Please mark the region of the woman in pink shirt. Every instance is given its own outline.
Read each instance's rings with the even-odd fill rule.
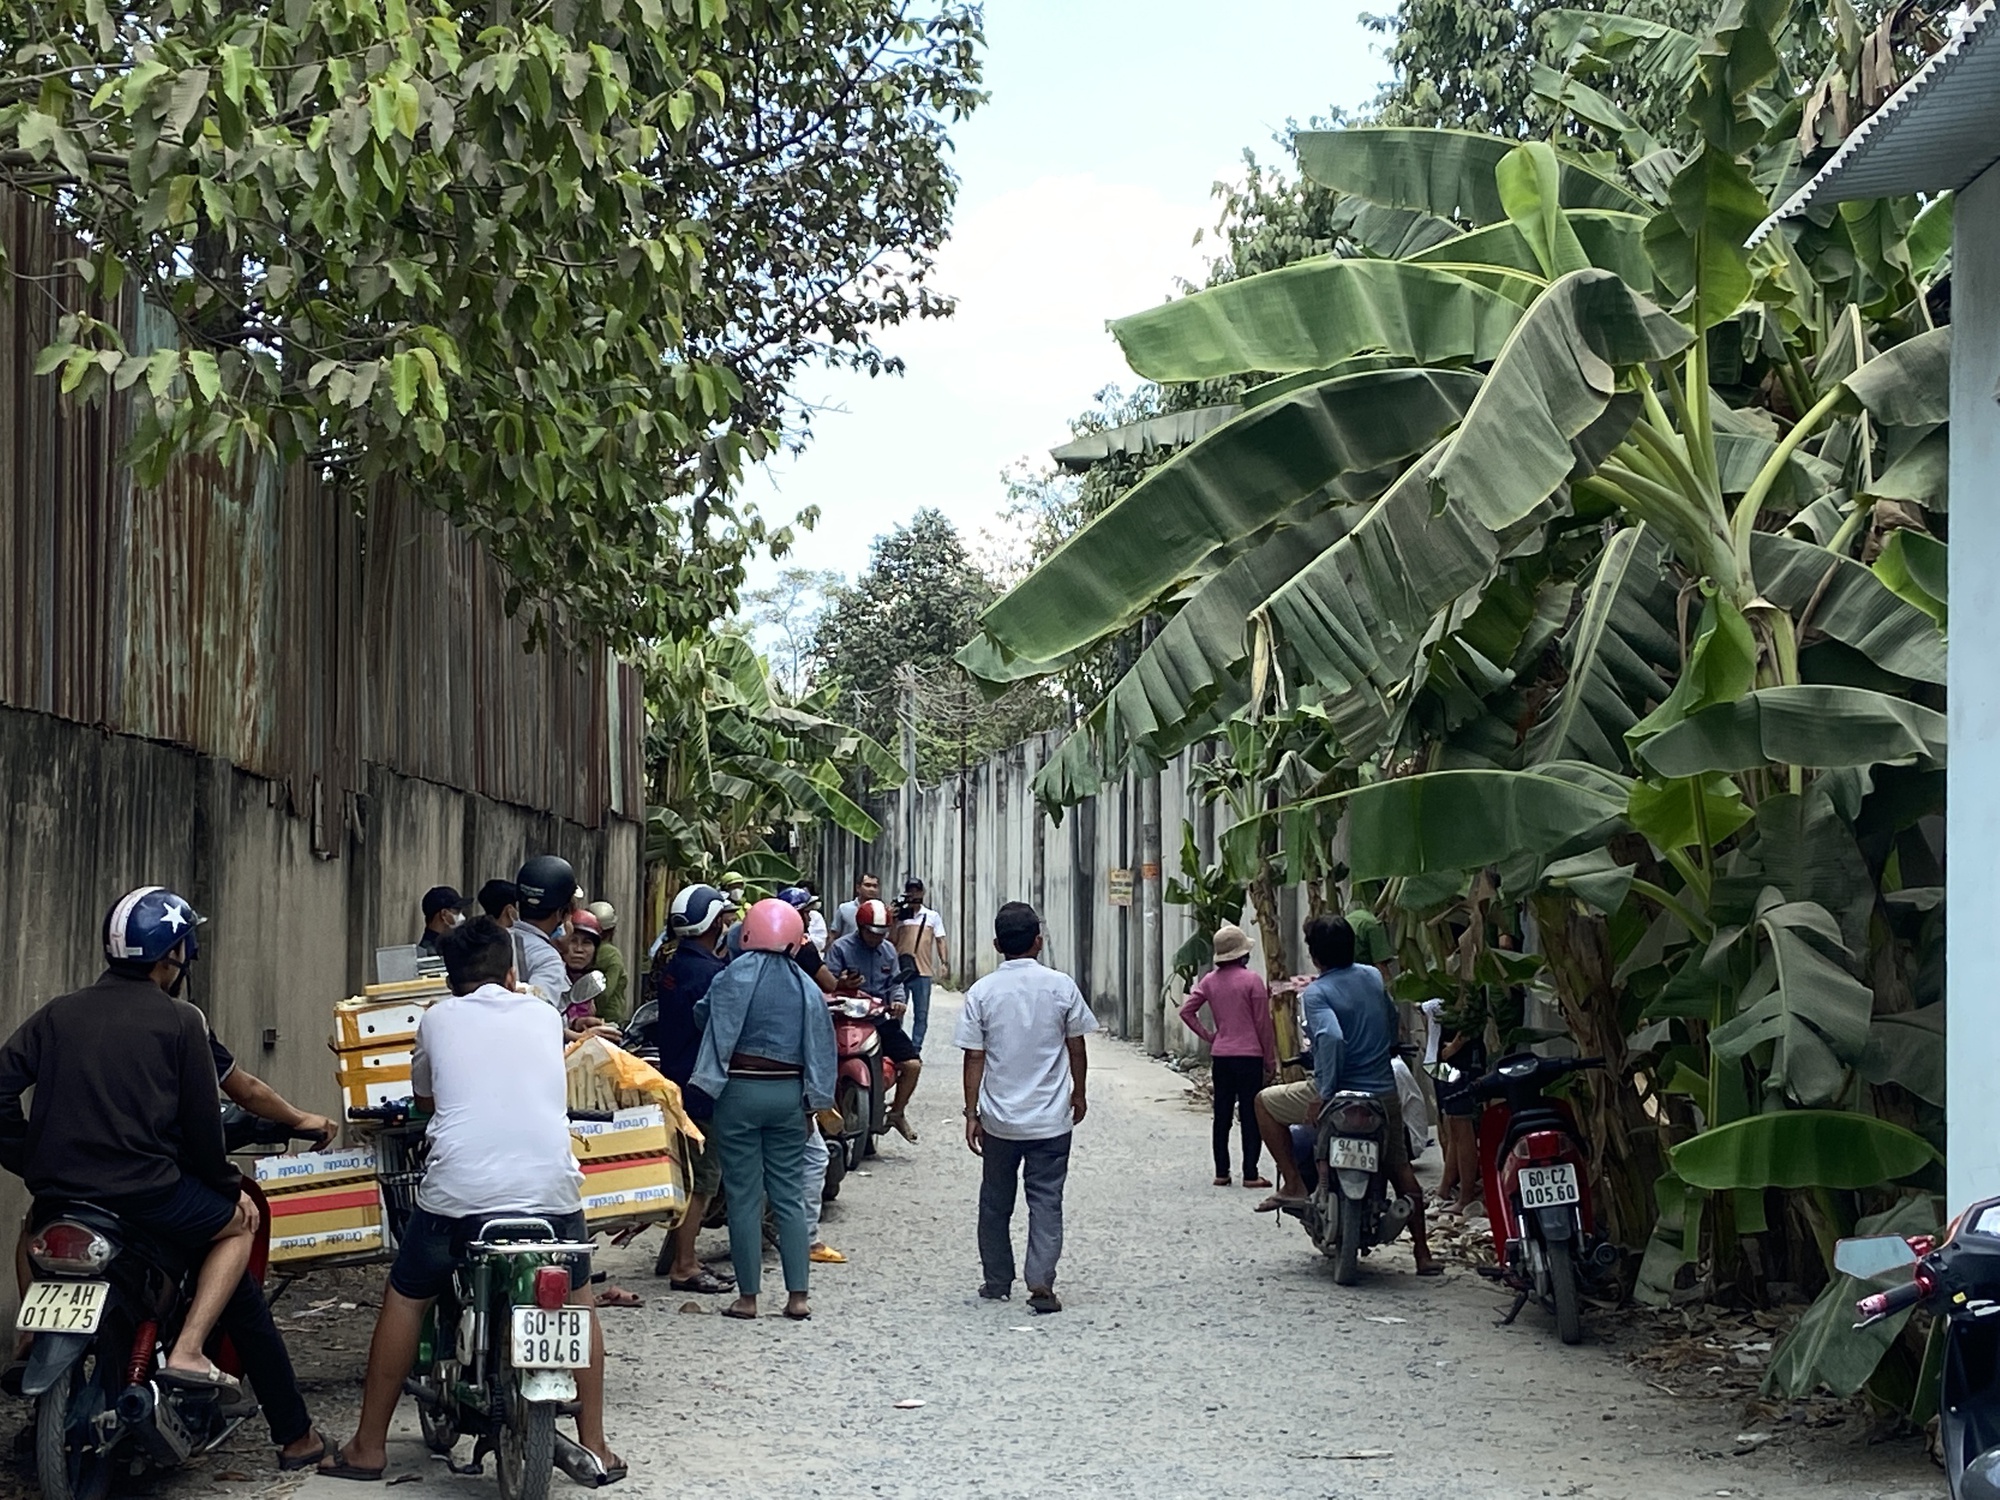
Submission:
[[[1258,1091],[1275,1077],[1277,1068],[1275,1036],[1266,982],[1247,967],[1250,946],[1247,934],[1237,925],[1223,924],[1213,937],[1214,968],[1196,983],[1179,1012],[1182,1021],[1211,1047],[1214,1106],[1213,1143],[1216,1187],[1230,1186],[1229,1137],[1233,1115],[1241,1128],[1245,1187],[1261,1189],[1271,1185],[1259,1172],[1260,1142],[1253,1106]],[[1211,1024],[1204,1024],[1200,1012],[1206,1007]]]

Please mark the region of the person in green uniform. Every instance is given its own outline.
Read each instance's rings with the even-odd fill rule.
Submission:
[[[622,1026],[630,1014],[627,964],[615,939],[617,915],[612,903],[600,900],[590,903],[588,909],[598,922],[601,934],[596,963],[596,969],[604,975],[606,989],[597,1001],[597,1010],[600,1017],[612,1024]]]

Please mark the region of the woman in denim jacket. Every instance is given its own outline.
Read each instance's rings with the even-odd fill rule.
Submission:
[[[738,1297],[723,1315],[746,1320],[757,1317],[761,1276],[762,1224],[767,1200],[777,1228],[787,1299],[785,1317],[808,1319],[809,1245],[803,1205],[803,1169],[808,1112],[830,1108],[837,1063],[831,1020],[822,992],[804,975],[791,956],[805,936],[799,911],[781,900],[765,900],[753,906],[743,921],[743,956],[717,976],[695,1008],[695,1022],[703,1028],[700,1050],[690,1082],[715,1100],[711,1135],[720,1155]]]

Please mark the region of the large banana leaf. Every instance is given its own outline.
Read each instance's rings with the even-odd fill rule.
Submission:
[[[1625,738],[1647,704],[1664,702],[1670,691],[1669,677],[1680,667],[1676,591],[1661,542],[1642,525],[1620,530],[1607,546],[1561,645],[1568,679],[1529,734],[1526,746],[1527,761],[1581,760],[1616,771],[1626,765]]]
[[[1581,763],[1553,763],[1523,771],[1456,770],[1392,779],[1297,804],[1286,815],[1320,817],[1345,809],[1348,818],[1349,862],[1353,878],[1363,880],[1474,869],[1523,855],[1556,856],[1600,842],[1622,826],[1628,784],[1620,777]],[[1259,819],[1233,827],[1224,838],[1254,847]]]
[[[1828,792],[1825,778],[1819,778],[1800,794],[1778,793],[1762,797],[1756,809],[1756,839],[1746,853],[1754,860],[1762,878],[1791,901],[1816,903],[1834,916],[1844,944],[1852,953],[1866,951],[1869,921],[1876,905],[1876,888],[1851,826],[1841,815]]]
[[[1907,1310],[1859,1329],[1855,1325],[1855,1303],[1877,1289],[1846,1275],[1836,1274],[1805,1314],[1774,1350],[1762,1389],[1789,1399],[1804,1399],[1825,1386],[1841,1398],[1854,1396],[1866,1385],[1889,1348],[1895,1343],[1911,1313]],[[1940,1228],[1936,1211],[1927,1195],[1907,1197],[1886,1213],[1861,1218],[1855,1231],[1858,1236],[1935,1234]]]
[[[1671,184],[1668,207],[1657,214],[1645,233],[1646,248],[1662,283],[1678,298],[1686,299],[1697,331],[1705,331],[1736,313],[1752,287],[1750,256],[1743,243],[1769,210],[1767,201],[1735,155],[1704,145],[1686,162]]]
[[[1948,422],[1950,415],[1950,357],[1951,327],[1947,325],[1906,340],[1869,360],[1842,382],[1854,399],[1879,421],[1889,426],[1924,427]]]
[[[1294,140],[1302,172],[1322,185],[1387,206],[1411,209],[1481,227],[1507,219],[1495,178],[1495,169],[1515,144],[1504,137],[1462,131],[1408,127],[1369,127],[1320,132],[1301,132]],[[1561,206],[1644,212],[1647,206],[1617,182],[1568,155],[1561,157]]]
[[[1636,752],[1646,766],[1660,776],[1675,777],[1747,770],[1773,763],[1822,769],[1883,763],[1942,765],[1946,749],[1946,716],[1915,703],[1862,688],[1809,684],[1758,689],[1738,700],[1703,709],[1641,745]]]
[[[1556,491],[1580,464],[1576,443],[1606,415],[1630,371],[1667,358],[1686,346],[1690,337],[1683,326],[1609,272],[1593,269],[1572,272],[1553,284],[1516,327],[1434,477],[1438,488],[1491,528],[1499,530],[1522,518]]]
[[[1812,604],[1809,628],[1852,646],[1885,670],[1919,681],[1942,685],[1946,679],[1946,644],[1933,619],[1893,593],[1867,566],[1812,543],[1784,535],[1759,532],[1751,538],[1751,556],[1759,593],[1797,615]]]
[[[1949,428],[1939,428],[1928,433],[1890,463],[1866,490],[1874,498],[1902,500],[1921,504],[1933,512],[1944,513],[1949,510]]]
[[[1875,1017],[1859,1071],[1872,1084],[1895,1084],[1928,1103],[1942,1107],[1946,1099],[1945,1007],[1941,1002],[1908,1012],[1893,1013]]]
[[[1450,271],[1425,265],[1361,258],[1321,258],[1227,283],[1112,322],[1109,327],[1135,372],[1152,381],[1193,381],[1252,372],[1285,373],[1323,368],[1355,355],[1380,351],[1424,364],[1485,363],[1496,356],[1522,313],[1518,303]]]
[[[1935,620],[1941,630],[1947,626],[1948,569],[1946,545],[1923,533],[1905,529],[1892,531],[1872,569],[1891,591]]]
[[[1465,413],[1479,385],[1478,375],[1456,371],[1395,370],[1340,377],[1249,411],[1158,468],[1070,539],[1052,557],[984,613],[981,627],[1006,654],[1049,662],[1135,620],[1216,548],[1253,533],[1282,516],[1305,497],[1349,474],[1365,474],[1424,451]]]
[[[1713,1191],[1821,1187],[1856,1191],[1907,1177],[1938,1161],[1937,1151],[1913,1132],[1873,1116],[1839,1110],[1780,1110],[1715,1126],[1672,1150],[1673,1169],[1688,1184]]]
[[[738,756],[719,762],[719,768],[753,784],[761,782],[780,789],[793,807],[825,816],[845,831],[865,841],[872,841],[880,835],[880,825],[837,787],[820,783],[792,766],[762,757]]]
[[[1725,1061],[1740,1058],[1766,1042],[1773,1046],[1771,1064],[1762,1076],[1765,1090],[1809,1107],[1833,1104],[1846,1089],[1849,1067],[1860,1063],[1869,1041],[1872,992],[1813,942],[1816,935],[1823,943],[1838,932],[1831,915],[1815,903],[1779,901],[1774,890],[1760,906],[1756,927],[1770,941],[1771,964],[1756,971],[1771,978],[1769,992],[1751,997],[1734,1018],[1709,1034],[1712,1056]]]
[[[1552,280],[1591,265],[1561,203],[1561,169],[1555,148],[1545,141],[1526,141],[1514,147],[1496,168],[1496,183],[1509,220],[1527,242],[1544,277]]]
[[[1352,514],[1334,509],[1293,528],[1288,526],[1208,579],[1164,627],[1110,692],[1102,707],[1101,769],[1116,772],[1134,744],[1160,762],[1174,755],[1219,714],[1231,713],[1247,701],[1246,620],[1279,588],[1348,533]]]
[[[1647,220],[1640,215],[1616,210],[1571,210],[1565,210],[1567,221],[1592,265],[1616,273],[1636,290],[1649,290],[1654,276],[1641,239]],[[1504,220],[1408,256],[1405,263],[1455,268],[1468,275],[1469,268],[1483,266],[1510,270],[1541,278],[1543,273],[1533,250],[1516,225]]]
[[[1171,413],[1088,433],[1050,451],[1050,458],[1068,472],[1084,472],[1099,463],[1118,456],[1145,456],[1164,450],[1178,450],[1191,444],[1241,413],[1240,406],[1221,405]]]
[[[1459,227],[1449,221],[1414,210],[1387,207],[1358,198],[1341,199],[1329,217],[1332,229],[1371,255],[1392,260],[1402,260],[1461,235]]]

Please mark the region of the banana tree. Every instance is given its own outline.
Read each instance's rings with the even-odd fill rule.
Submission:
[[[1705,38],[1653,38],[1684,72],[1690,150],[1676,153],[1635,135],[1613,156],[1450,131],[1357,129],[1301,136],[1301,166],[1322,184],[1427,226],[1390,256],[1329,257],[1197,294],[1111,325],[1138,373],[1163,382],[1246,377],[1244,408],[1159,469],[988,612],[965,661],[1028,676],[1149,610],[1170,621],[1042,774],[1041,796],[1070,801],[1124,765],[1159,761],[1241,712],[1309,704],[1324,712],[1354,786],[1248,820],[1232,838],[1343,820],[1357,879],[1493,870],[1510,899],[1535,900],[1559,996],[1578,1038],[1620,1064],[1590,1102],[1601,1158],[1640,1236],[1664,1204],[1679,1262],[1700,1246],[1705,1203],[1751,1233],[1770,1194],[1802,1191],[1789,1177],[1758,1184],[1752,1142],[1796,1139],[1787,1113],[1828,1108],[1890,1131],[1934,1124],[1935,1101],[1912,1095],[1937,1030],[1900,1019],[1922,1009],[1915,919],[1936,858],[1923,829],[1936,800],[1943,662],[1941,544],[1925,532],[1884,547],[1875,510],[1892,498],[1923,528],[1940,486],[1947,339],[1932,297],[1945,259],[1931,205],[1881,204],[1780,231],[1744,249],[1794,165],[1804,92],[1782,69],[1788,9],[1772,0],[1730,0]],[[1736,1177],[1650,1179],[1677,1144],[1728,1125],[1743,1157]]]

